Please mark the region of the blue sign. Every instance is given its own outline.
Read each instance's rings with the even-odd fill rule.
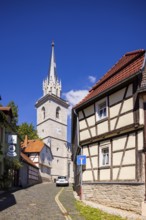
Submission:
[[[77,158],[77,165],[86,165],[86,156],[84,155],[78,155]]]

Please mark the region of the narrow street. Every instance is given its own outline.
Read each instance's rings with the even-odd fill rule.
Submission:
[[[43,183],[28,188],[19,190],[12,193],[8,193],[0,195],[0,220],[8,220],[6,219],[12,220],[16,219],[23,220],[64,220],[64,219],[69,220],[83,220],[83,218],[79,216],[79,214],[75,207],[75,200],[73,194],[71,185],[70,187],[61,188],[63,187],[56,187],[55,184],[51,183]]]

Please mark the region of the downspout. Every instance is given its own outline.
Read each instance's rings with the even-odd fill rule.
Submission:
[[[76,131],[77,137],[76,141],[77,139],[76,144],[77,146],[76,151],[77,153],[77,149],[79,146],[79,125],[78,114],[77,114],[75,109],[74,108],[74,113],[76,116]],[[76,154],[75,153],[75,155],[76,155]]]
[[[143,104],[144,108],[144,147],[145,161],[145,196],[144,200],[146,203],[146,104],[145,99]]]
[[[78,146],[81,150],[81,156],[82,154],[82,147],[80,147],[79,142],[79,121],[77,112],[76,112],[74,108],[74,113],[76,116],[76,124],[77,138],[77,143],[76,141],[77,146],[76,153],[77,153]],[[82,166],[81,164],[80,178],[80,199],[82,200],[83,193],[82,186]]]

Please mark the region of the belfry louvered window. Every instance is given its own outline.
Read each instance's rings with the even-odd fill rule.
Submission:
[[[46,116],[45,107],[42,107],[42,117],[44,120]]]
[[[60,110],[61,110],[59,106],[56,108],[56,118],[58,118],[59,120],[60,114]]]

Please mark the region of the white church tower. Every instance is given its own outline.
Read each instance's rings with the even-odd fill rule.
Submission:
[[[70,154],[68,150],[67,139],[67,114],[68,108],[69,106],[67,102],[61,98],[61,90],[62,88],[61,81],[59,81],[56,70],[56,66],[54,50],[54,42],[52,42],[52,48],[50,65],[48,74],[47,78],[43,81],[43,95],[36,103],[35,108],[36,106],[37,116],[37,131],[39,136],[51,149],[53,156],[52,166],[51,173],[52,179],[56,179],[59,175],[68,176],[70,175]]]

